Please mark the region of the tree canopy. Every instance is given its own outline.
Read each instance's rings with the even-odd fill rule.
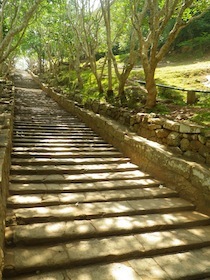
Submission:
[[[39,67],[39,72],[44,71],[47,66],[56,78],[58,74],[58,65],[63,62],[68,63],[70,72],[72,69],[77,77],[77,86],[82,89],[84,80],[82,73],[83,69],[88,66],[92,72],[100,94],[106,93],[107,100],[116,96],[124,103],[126,97],[124,88],[127,80],[135,64],[140,62],[144,70],[147,94],[146,107],[151,108],[156,105],[157,92],[155,78],[155,71],[159,63],[172,47],[177,48],[183,45],[187,45],[193,30],[187,28],[190,24],[194,24],[199,42],[203,40],[210,41],[208,33],[209,29],[208,23],[210,0],[99,0],[2,0],[0,11],[0,65],[12,56],[17,50],[31,57],[36,57]],[[113,89],[113,76],[117,78],[118,90],[116,94]],[[122,61],[118,61],[117,54],[124,54],[126,58]],[[107,83],[103,82],[106,75]]]

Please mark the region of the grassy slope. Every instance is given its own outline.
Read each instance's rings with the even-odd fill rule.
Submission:
[[[169,57],[158,66],[156,73],[156,79],[157,83],[189,89],[208,90],[210,91],[210,87],[205,86],[205,82],[207,82],[207,76],[210,75],[210,54],[199,58],[192,55],[188,56],[184,54],[178,55],[177,54]],[[163,94],[160,90],[158,98],[160,101],[154,112],[165,114],[167,112],[175,117],[178,115],[186,119],[191,120],[204,125],[210,125],[210,94],[203,94],[199,95],[199,102],[193,106],[186,106],[186,92],[166,90]],[[83,96],[84,100],[99,98],[103,100],[103,96],[98,96],[95,80],[91,73],[90,69],[86,69],[82,74],[85,85],[84,89],[80,92]],[[130,79],[132,80],[141,79],[144,77],[142,68],[135,68],[132,72]],[[173,103],[171,108],[163,101],[166,99],[170,99]],[[107,84],[107,74],[105,70],[105,78],[103,82],[106,90]],[[117,89],[117,84],[115,79],[114,84],[115,93]],[[123,62],[123,57],[118,56],[118,60]],[[186,116],[185,110],[191,113]],[[136,89],[130,93],[135,95]],[[74,80],[77,76],[70,75]],[[132,99],[130,103],[133,103]],[[181,110],[184,112],[181,114]]]
[[[191,56],[177,55],[169,57],[164,61],[160,64],[156,71],[156,76],[155,76],[157,83],[188,89],[194,89],[210,91],[210,80],[208,84],[208,80],[207,77],[210,76],[210,55],[207,55],[204,57],[197,58],[191,54]],[[178,116],[185,119],[198,123],[202,125],[206,125],[210,126],[210,94],[197,94],[199,100],[195,105],[191,106],[186,106],[186,92],[167,90],[163,93],[160,89],[159,92],[159,100],[164,102],[164,99],[171,99],[177,107],[173,105],[170,112],[170,106],[167,106],[167,108],[159,104],[158,110],[156,109],[158,113],[166,113],[168,108],[168,114],[172,113],[174,117]],[[133,76],[138,78],[139,72],[141,77],[143,77],[143,70],[134,70]]]

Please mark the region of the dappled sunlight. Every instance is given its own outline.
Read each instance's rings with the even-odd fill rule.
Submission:
[[[197,248],[203,242],[208,245],[210,241],[210,227],[194,227],[201,222],[207,223],[208,218],[190,210],[191,204],[175,196],[174,192],[166,187],[164,183],[154,179],[148,174],[142,171],[108,144],[104,144],[103,140],[87,129],[80,131],[86,126],[69,117],[66,112],[63,119],[59,108],[51,107],[49,99],[39,95],[42,105],[40,110],[36,109],[37,97],[35,92],[29,103],[29,108],[19,100],[23,115],[29,125],[25,130],[20,117],[16,143],[13,150],[14,154],[10,188],[13,193],[9,199],[11,213],[8,218],[7,242],[8,246],[8,267],[26,275],[36,271],[36,275],[29,277],[29,280],[43,279],[58,280],[128,280],[151,279],[174,279],[168,276],[176,272],[177,267],[173,266],[173,262],[180,265],[179,270],[184,270],[184,261],[191,262],[191,255],[196,254],[195,249],[188,257],[188,248]],[[150,151],[160,148],[158,144],[150,142]],[[204,251],[205,258],[203,262],[205,265],[209,252]],[[167,260],[171,260],[169,265],[164,265]],[[37,124],[36,119],[41,120]],[[181,262],[178,261],[181,250],[180,256]],[[196,268],[202,270],[202,266]]]
[[[30,204],[39,203],[43,200],[41,198],[34,195],[27,196],[23,196],[17,195],[15,196],[13,196],[8,199],[8,200],[10,203],[19,204]]]
[[[209,238],[208,238],[210,235],[210,226],[203,228],[200,227],[200,228],[189,229],[188,232],[195,235],[201,240],[205,242],[206,240],[207,242]]]
[[[137,276],[133,269],[127,265],[121,264],[113,264],[110,272],[113,277],[113,280],[115,279],[118,280],[133,280],[137,279]]]
[[[61,233],[65,228],[65,223],[63,222],[61,223],[52,223],[45,226],[45,230],[49,233],[53,233],[58,232],[61,234]]]

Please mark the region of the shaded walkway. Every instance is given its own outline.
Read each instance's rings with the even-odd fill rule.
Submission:
[[[192,204],[178,197],[176,193],[168,188],[161,182],[141,171],[118,151],[102,139],[77,119],[61,109],[41,91],[36,89],[18,88],[16,95],[16,103],[12,161],[10,184],[10,194],[8,204],[4,279],[43,279],[104,280],[163,279],[207,279],[210,275],[210,219],[205,215],[195,212]],[[24,86],[20,79],[17,85]],[[31,85],[28,79],[26,87]]]

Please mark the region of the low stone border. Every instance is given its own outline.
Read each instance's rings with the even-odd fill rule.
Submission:
[[[8,194],[9,177],[10,167],[10,157],[12,145],[13,122],[14,108],[14,90],[13,86],[1,80],[0,85],[0,279],[2,279],[2,274],[4,259],[4,253],[3,255],[4,247],[4,237],[5,227],[6,205],[6,201]]]
[[[47,86],[40,83],[42,90],[44,91],[53,99],[67,111],[77,116],[100,135],[107,141],[122,151],[124,155],[130,157],[133,163],[135,163],[143,170],[160,179],[167,183],[167,185],[178,192],[180,196],[193,202],[196,206],[197,210],[210,215],[210,170],[206,166],[190,161],[186,160],[167,149],[167,147],[161,144],[146,139],[137,135],[124,126],[113,120],[89,110],[85,109],[78,103],[67,99],[62,95],[56,92]]]
[[[117,108],[111,105],[105,103],[101,103],[97,101],[90,102],[89,101],[84,104],[85,108],[92,110],[92,111],[101,115],[107,116],[127,126],[130,130],[138,135],[150,140],[154,141],[160,144],[163,144],[169,147],[178,153],[194,161],[206,164],[210,164],[210,130],[202,126],[190,123],[173,121],[165,118],[153,113],[150,114],[146,113],[131,113],[128,109],[122,108]]]

